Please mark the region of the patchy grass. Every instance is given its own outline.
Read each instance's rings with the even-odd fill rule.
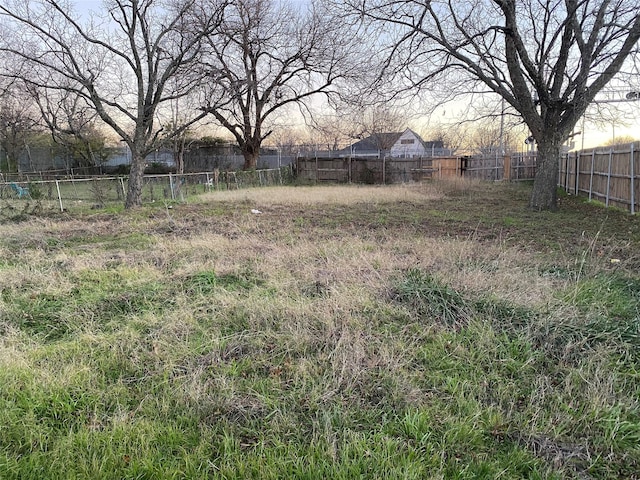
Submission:
[[[526,478],[637,478],[640,470],[640,255],[640,223],[622,212],[604,210],[566,195],[557,214],[525,210],[529,186],[456,182],[390,187],[285,187],[210,193],[190,204],[122,212],[48,215],[0,224],[0,479],[70,478]]]

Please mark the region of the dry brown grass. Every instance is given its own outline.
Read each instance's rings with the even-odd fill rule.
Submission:
[[[205,194],[198,198],[200,202],[241,202],[258,206],[281,205],[312,206],[326,204],[347,206],[358,203],[376,204],[398,202],[422,202],[426,200],[435,200],[443,198],[442,187],[436,184],[426,184],[420,185],[413,184],[409,185],[373,186],[319,186],[275,187],[247,190],[230,190]]]

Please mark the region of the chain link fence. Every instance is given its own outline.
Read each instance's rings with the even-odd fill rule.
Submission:
[[[0,182],[0,209],[23,209],[28,205],[45,210],[67,211],[72,209],[87,208],[99,209],[124,203],[126,195],[128,178],[124,176],[95,176],[82,178],[61,178],[53,180],[5,181]],[[290,165],[282,168],[248,171],[217,171],[184,174],[144,175],[142,198],[143,203],[185,201],[188,197],[221,190],[230,190],[264,186],[271,186],[289,184],[293,182],[293,171]]]

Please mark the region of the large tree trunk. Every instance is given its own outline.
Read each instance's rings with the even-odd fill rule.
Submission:
[[[175,158],[176,168],[176,172],[179,176],[184,174],[184,146],[182,146],[179,151],[176,157]]]
[[[144,156],[133,154],[128,183],[128,190],[125,205],[126,209],[137,207],[142,205],[142,191],[144,175],[145,160]]]
[[[529,203],[530,208],[536,210],[557,210],[557,189],[559,170],[559,158],[562,141],[557,135],[542,135],[541,141],[538,145],[537,160],[537,168],[532,191]]]
[[[256,169],[257,165],[257,162],[259,155],[253,151],[244,151],[243,153],[244,159],[243,171],[244,170],[252,170]]]
[[[173,144],[173,153],[174,161],[176,165],[176,174],[180,175],[184,174],[184,159],[185,145],[186,141],[185,136],[181,136],[174,139]]]

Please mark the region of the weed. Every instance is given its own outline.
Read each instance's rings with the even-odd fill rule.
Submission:
[[[579,355],[583,352],[590,352],[604,345],[631,361],[635,363],[640,359],[637,354],[640,346],[640,285],[636,279],[616,274],[606,273],[583,279],[566,290],[563,297],[564,301],[577,307],[580,314],[578,318],[570,317],[549,326],[549,332],[553,338],[560,339],[562,344],[571,345],[571,349],[561,354]]]
[[[37,201],[43,199],[44,195],[41,189],[39,184],[35,183],[29,183],[28,188],[30,198]]]
[[[496,298],[480,298],[473,302],[473,309],[477,315],[487,318],[494,326],[498,331],[515,332],[520,331],[537,322],[541,313],[533,309],[515,304]]]
[[[504,225],[508,227],[511,226],[516,225],[517,221],[517,220],[512,217],[505,217],[503,220]]]
[[[230,273],[219,275],[212,271],[203,271],[190,275],[185,281],[185,288],[189,291],[201,294],[208,294],[214,291],[215,287],[231,291],[236,291],[249,290],[256,287],[261,286],[264,282],[259,278],[250,269],[245,269],[237,273]]]
[[[89,189],[93,197],[95,204],[94,206],[98,208],[104,208],[104,207],[108,200],[108,194],[111,186],[101,181],[97,181],[94,179],[91,183]]]
[[[407,305],[413,309],[418,315],[439,321],[449,326],[459,326],[464,324],[468,321],[469,311],[467,303],[461,294],[435,278],[430,274],[418,269],[409,269],[395,284],[392,293],[392,298],[399,302]]]

